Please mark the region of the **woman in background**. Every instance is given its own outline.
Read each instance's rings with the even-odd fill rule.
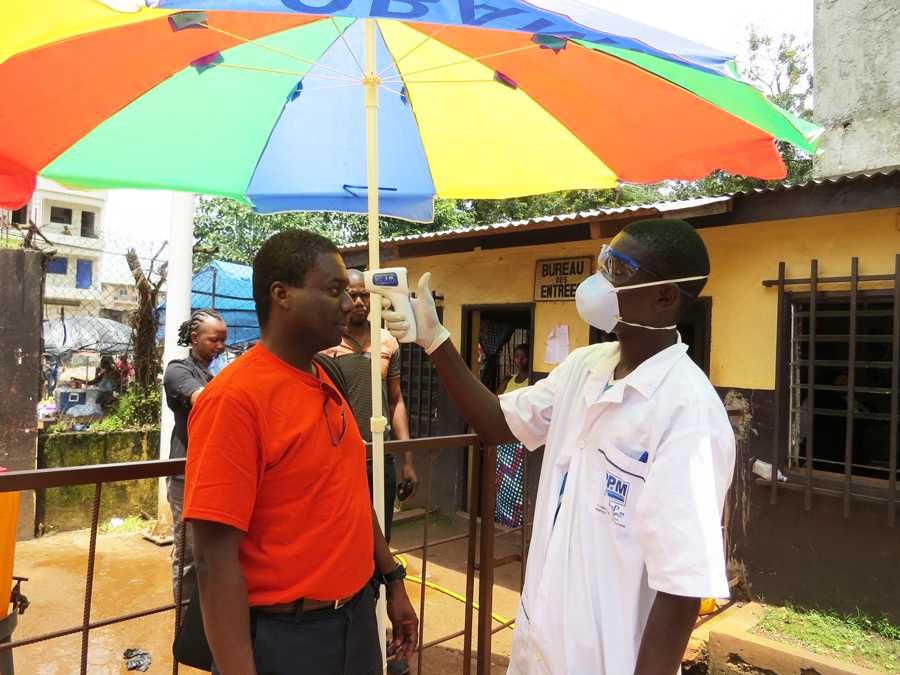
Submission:
[[[191,348],[185,359],[174,359],[166,367],[163,379],[167,405],[173,413],[175,422],[171,437],[170,458],[185,458],[187,454],[188,436],[188,417],[192,407],[203,390],[214,376],[208,369],[213,360],[224,352],[227,339],[227,326],[219,314],[212,309],[201,309],[193,312],[189,320],[180,325],[178,345]],[[196,584],[190,529],[186,529],[181,517],[184,494],[184,475],[178,475],[167,478],[167,496],[172,511],[175,543],[172,556],[173,593],[178,601],[176,592],[179,568],[183,562],[181,599],[189,599]]]
[[[497,446],[495,521],[503,526],[514,528],[522,526],[524,515],[524,485],[525,447],[520,443],[509,443]],[[516,372],[501,383],[497,391],[498,395],[510,392],[529,386],[531,377],[530,368],[530,350],[528,344],[520,344],[514,349],[513,361]]]

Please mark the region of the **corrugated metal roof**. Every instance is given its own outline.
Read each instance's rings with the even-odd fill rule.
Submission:
[[[623,215],[637,217],[662,215],[690,217],[709,212],[716,205],[722,205],[722,212],[729,210],[733,200],[774,192],[807,190],[826,185],[860,183],[881,178],[900,176],[899,168],[816,179],[798,184],[783,184],[715,196],[702,197],[693,199],[616,207],[537,217],[525,220],[509,221],[486,225],[386,238],[380,242],[384,245],[437,241],[565,226],[581,223],[620,219]],[[341,247],[344,252],[367,250],[367,242],[358,242]]]
[[[814,179],[801,183],[785,183],[773,186],[740,191],[728,194],[728,196],[750,195],[785,191],[802,190],[824,185],[859,183],[879,178],[900,176],[900,168],[895,168],[868,172],[864,172]]]
[[[593,222],[618,218],[625,215],[629,216],[678,215],[687,216],[692,212],[707,209],[713,205],[721,204],[726,211],[727,205],[733,198],[729,195],[683,200],[608,208],[555,215],[543,216],[522,220],[501,222],[493,224],[386,238],[381,240],[382,245],[427,241],[435,241],[511,231],[518,231],[549,228],[586,222]],[[367,242],[358,242],[341,247],[344,252],[367,249]]]

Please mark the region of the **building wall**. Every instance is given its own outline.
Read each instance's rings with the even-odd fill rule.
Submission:
[[[788,277],[808,277],[810,259],[818,258],[820,275],[848,275],[852,255],[860,258],[860,274],[892,273],[895,255],[900,249],[900,208],[830,216],[758,223],[700,230],[711,254],[712,274],[704,294],[712,299],[711,379],[717,387],[774,390],[777,290],[763,287],[762,280],[776,278],[780,260],[786,262]],[[418,258],[400,259],[390,264],[408,266],[413,284],[424,271],[433,272],[432,288],[444,296],[444,322],[459,346],[463,305],[532,302],[536,260],[598,253],[602,241],[576,242],[493,250],[484,250]],[[589,343],[589,327],[578,318],[574,302],[536,302],[534,348],[535,370],[548,371],[554,366],[545,362],[547,334],[557,324],[568,324],[571,350]]]
[[[47,179],[39,178],[36,190],[29,205],[29,217],[39,224],[44,235],[52,242],[56,252],[55,257],[67,259],[67,270],[65,274],[47,273],[45,280],[45,299],[44,316],[48,319],[60,318],[60,307],[64,307],[66,316],[96,315],[100,309],[103,238],[104,225],[103,218],[106,195],[105,191],[91,192],[69,190]],[[78,261],[89,261],[91,266],[91,286],[79,288],[77,282]],[[81,218],[84,211],[94,212],[94,236],[86,237],[81,236]],[[72,213],[71,224],[51,222],[52,206],[71,209]]]
[[[823,152],[816,160],[816,174],[822,177],[900,165],[900,49],[900,3],[890,0],[815,0],[814,79],[816,120],[826,128],[820,147]]]
[[[802,494],[780,489],[777,504],[770,505],[768,486],[760,485],[749,471],[753,457],[771,461],[774,435],[777,289],[762,287],[762,280],[777,278],[779,261],[785,261],[787,278],[808,278],[810,259],[817,258],[821,276],[848,276],[852,256],[860,257],[860,274],[893,273],[895,256],[900,250],[900,209],[893,209],[704,229],[700,231],[712,256],[712,276],[704,294],[712,298],[711,378],[728,407],[745,410],[738,423],[739,453],[732,493],[731,555],[753,595],[774,602],[788,602],[850,612],[858,610],[873,616],[887,615],[898,622],[898,586],[895,582],[899,539],[887,526],[887,506],[853,500],[850,518],[843,517],[841,499],[814,494],[811,511],[804,510]],[[392,260],[391,265],[407,265],[414,284],[422,272],[432,271],[435,290],[444,295],[444,322],[458,346],[463,305],[531,302],[536,260],[598,253],[602,241],[575,242]],[[568,324],[572,349],[589,343],[589,328],[578,318],[574,301],[558,303],[535,303],[534,370],[550,370],[553,366],[544,362],[546,335],[556,323]],[[535,495],[540,458],[532,456],[529,472],[531,497]],[[457,457],[457,467],[442,465],[443,475],[462,475],[462,461]],[[440,508],[452,510],[455,504],[440,502]]]

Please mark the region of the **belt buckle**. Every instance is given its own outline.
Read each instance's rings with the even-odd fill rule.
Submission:
[[[337,610],[341,608],[345,605],[347,604],[348,600],[346,599],[342,599],[340,600],[336,600],[334,601],[333,610]]]

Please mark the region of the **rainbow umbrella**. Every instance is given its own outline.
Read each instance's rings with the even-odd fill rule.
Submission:
[[[715,169],[769,179],[785,177],[776,138],[813,153],[820,129],[771,104],[761,93],[738,78],[730,56],[657,29],[569,0],[103,0],[4,0],[0,7],[0,84],[7,97],[0,111],[0,206],[17,207],[27,200],[39,175],[82,188],[158,188],[225,196],[247,203],[257,211],[322,210],[368,213],[370,269],[379,268],[378,213],[418,221],[432,220],[434,198],[505,198],[567,189],[612,187],[618,183],[700,178]],[[382,512],[383,445],[379,363],[372,359],[375,508]],[[377,345],[381,306],[372,304],[372,343]]]
[[[371,70],[370,93],[378,92],[378,194],[381,214],[420,221],[431,221],[433,198],[503,198],[567,189],[612,187],[617,181],[653,182],[668,178],[697,179],[716,169],[768,179],[784,177],[785,170],[773,141],[780,138],[812,153],[819,129],[777,108],[735,75],[731,56],[572,0],[542,0],[544,6],[517,0],[160,0],[138,11],[120,12],[106,5],[135,9],[142,0],[5,0],[0,6],[0,81],[8,103],[0,108],[0,202],[12,207],[27,200],[37,173],[68,185],[99,188],[140,187],[190,191],[234,198],[264,213],[291,210],[368,211],[365,73]],[[366,19],[370,19],[372,52],[366,54]]]

